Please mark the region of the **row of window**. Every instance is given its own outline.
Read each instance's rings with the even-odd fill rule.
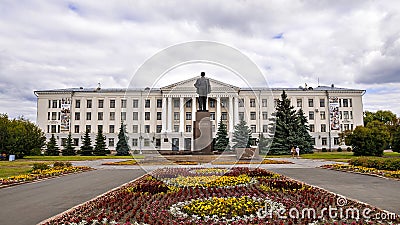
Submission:
[[[349,130],[353,130],[354,128],[353,124],[340,124],[341,127],[341,131]],[[327,132],[327,125],[325,124],[321,124],[320,127],[320,132]],[[316,132],[315,127],[315,125],[314,124],[310,124],[309,127],[310,132]]]
[[[353,119],[353,115],[352,111],[339,111],[339,118],[341,119],[345,119],[345,120],[349,119]],[[308,118],[309,120],[313,120],[315,119],[315,115],[314,111],[309,111],[309,115]],[[320,118],[321,120],[325,120],[326,119],[326,115],[325,111],[321,111],[319,112],[320,114]]]

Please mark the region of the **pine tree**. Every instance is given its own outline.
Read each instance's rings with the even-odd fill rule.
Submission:
[[[309,135],[309,130],[308,121],[304,114],[303,110],[300,108],[297,113],[298,123],[297,135],[297,139],[296,144],[300,149],[300,153],[302,154],[307,153],[313,153],[313,140],[310,134]]]
[[[237,142],[236,143],[234,146],[234,148],[249,148],[251,144],[251,138],[252,132],[249,128],[244,120],[242,120],[238,123],[240,124],[235,125],[234,129],[233,138],[233,142]]]
[[[106,155],[108,150],[107,149],[105,139],[106,141],[106,138],[103,134],[102,129],[99,129],[95,140],[95,145],[94,149],[93,154],[97,156],[104,156]]]
[[[218,130],[216,136],[215,144],[214,146],[214,150],[216,150],[220,152],[222,152],[228,149],[229,149],[229,141],[226,124],[224,124],[221,117],[219,124]]]
[[[270,129],[271,131],[275,131],[274,137],[272,143],[270,150],[270,154],[290,154],[291,147],[296,145],[296,141],[297,137],[296,129],[298,128],[298,119],[294,107],[290,105],[290,101],[287,96],[284,90],[281,96],[281,100],[278,99],[277,104],[276,112],[274,113],[275,117],[274,119],[276,123],[274,129]]]
[[[263,154],[267,155],[269,151],[270,144],[269,140],[265,137],[263,133],[260,133],[259,135],[258,146],[260,153]]]
[[[75,149],[72,144],[72,137],[70,132],[66,140],[66,143],[62,151],[62,155],[65,156],[71,156],[76,155]]]
[[[48,143],[47,144],[46,155],[53,156],[58,156],[59,154],[59,148],[56,141],[54,134],[52,134],[51,138],[50,138]]]
[[[120,132],[119,130],[118,138],[118,142],[116,148],[117,154],[115,155],[120,156],[125,156],[129,155],[129,147],[127,143],[127,139],[128,139],[126,135],[126,126],[122,123],[121,122]]]
[[[91,142],[90,133],[89,135],[89,130],[86,130],[84,137],[82,139],[82,145],[80,149],[81,151],[81,155],[86,156],[91,156],[93,152],[93,148]]]

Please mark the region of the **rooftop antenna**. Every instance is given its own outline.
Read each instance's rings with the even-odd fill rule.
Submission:
[[[320,86],[319,81],[319,77],[317,77],[318,87]]]
[[[99,82],[97,87],[96,90],[100,90],[101,88],[101,83]]]

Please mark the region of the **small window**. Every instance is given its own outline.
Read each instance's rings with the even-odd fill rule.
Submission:
[[[133,112],[133,120],[138,120],[138,112]]]
[[[268,133],[268,125],[263,125],[263,133]]]
[[[161,133],[162,129],[162,125],[157,125],[156,128],[156,133]]]
[[[314,107],[314,103],[313,99],[308,99],[308,106],[310,107]]]
[[[192,100],[191,99],[187,101],[186,104],[186,108],[191,108],[192,106]]]
[[[252,133],[256,133],[256,125],[252,125],[250,126]]]
[[[221,115],[222,120],[225,121],[227,120],[227,112],[222,112]]]
[[[98,125],[97,129],[98,127],[98,131],[103,131],[103,125]]]
[[[321,132],[326,132],[326,124],[321,124]]]
[[[324,137],[322,139],[322,145],[325,146],[327,145],[327,139],[328,138]]]
[[[250,112],[250,120],[256,120],[256,112]]]
[[[215,120],[215,112],[210,112],[210,120]]]
[[[113,99],[111,100],[110,101],[110,108],[115,108],[115,100]]]
[[[57,100],[53,100],[52,103],[52,108],[57,108],[58,106],[58,101]]]
[[[255,99],[250,99],[250,107],[256,107],[256,104]]]
[[[180,106],[180,100],[178,99],[174,99],[173,102],[175,108],[179,108]]]
[[[174,120],[179,120],[180,118],[179,119],[180,115],[179,112],[174,112]]]
[[[268,112],[262,112],[263,121],[264,120],[268,120]]]
[[[192,126],[190,125],[186,125],[186,132],[192,132]]]
[[[314,120],[314,111],[310,111],[309,114],[309,120]]]
[[[145,125],[144,128],[145,133],[150,133],[150,125]]]
[[[115,132],[115,128],[114,125],[109,125],[109,133],[114,133]]]
[[[162,99],[157,99],[157,108],[162,108]]]
[[[243,99],[239,99],[238,102],[239,107],[244,107],[244,99],[242,98]]]
[[[343,107],[349,107],[349,104],[348,99],[343,99]]]
[[[109,138],[109,147],[114,147],[114,138]]]
[[[98,101],[98,108],[103,108],[104,106],[104,101],[105,100],[101,99],[99,100]]]
[[[162,113],[161,112],[157,112],[157,120],[162,120]]]
[[[192,115],[191,112],[186,112],[186,120],[191,120],[192,119]]]
[[[98,120],[103,120],[103,112],[98,112]]]
[[[52,120],[57,120],[57,112],[52,112]]]
[[[245,120],[244,116],[244,112],[239,112],[239,119],[240,121]]]
[[[138,125],[133,125],[132,133],[138,133]]]
[[[110,112],[110,120],[113,121],[115,120],[115,112]]]
[[[127,100],[125,99],[121,99],[121,108],[126,108],[127,106]]]
[[[179,132],[179,125],[174,125],[174,132]]]
[[[80,108],[80,105],[81,101],[79,100],[75,100],[75,108]]]
[[[74,138],[73,141],[73,146],[79,146],[79,138]]]
[[[87,112],[86,115],[86,120],[91,120],[91,112]]]
[[[86,125],[86,127],[85,127],[87,132],[91,133],[91,125]]]
[[[150,112],[145,112],[145,120],[150,120]]]
[[[267,107],[267,99],[262,99],[262,107]]]
[[[133,101],[133,108],[138,108],[138,101],[139,100],[135,99]]]
[[[145,138],[143,143],[145,144],[142,144],[146,147],[149,147],[150,145],[150,140],[147,138]]]
[[[325,120],[326,118],[326,116],[325,111],[320,111],[320,114],[321,120]]]
[[[338,137],[334,137],[334,145],[339,145],[340,144],[339,139]]]
[[[297,107],[302,107],[302,99],[297,99]]]
[[[88,99],[87,102],[87,108],[92,108],[92,100]]]
[[[133,147],[137,147],[138,145],[138,139],[137,138],[133,138],[132,141],[132,145]]]
[[[315,132],[315,128],[314,124],[310,124],[309,127],[310,132]]]
[[[210,99],[209,103],[210,103],[209,107],[211,108],[215,108],[216,102],[214,99]]]
[[[145,102],[145,108],[150,108],[150,99],[146,99]]]
[[[79,125],[75,125],[74,128],[74,133],[79,133],[80,131],[79,127],[80,129]]]
[[[122,121],[126,120],[126,112],[121,112],[121,120],[124,120]]]
[[[325,99],[320,99],[320,107],[325,107]]]

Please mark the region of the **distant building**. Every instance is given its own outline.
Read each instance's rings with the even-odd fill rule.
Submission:
[[[60,146],[64,143],[69,132],[71,132],[75,146],[81,146],[81,137],[87,128],[91,132],[93,141],[98,129],[102,129],[107,138],[107,143],[110,150],[115,150],[116,143],[121,121],[126,125],[131,150],[149,151],[160,150],[192,150],[192,130],[198,103],[196,99],[197,95],[193,85],[197,77],[156,89],[120,89],[76,88],[34,91],[38,99],[37,106],[37,122],[48,138],[54,133]],[[271,128],[271,120],[276,106],[276,102],[284,89],[296,110],[302,108],[309,122],[310,133],[314,139],[316,149],[327,148],[339,148],[339,133],[345,130],[353,130],[356,126],[363,125],[363,108],[362,97],[365,91],[361,90],[321,86],[314,88],[240,88],[214,79],[210,79],[212,90],[207,103],[213,125],[213,135],[217,129],[220,117],[226,123],[231,138],[234,127],[241,119],[245,120],[253,132],[254,143],[260,132],[267,135]]]

